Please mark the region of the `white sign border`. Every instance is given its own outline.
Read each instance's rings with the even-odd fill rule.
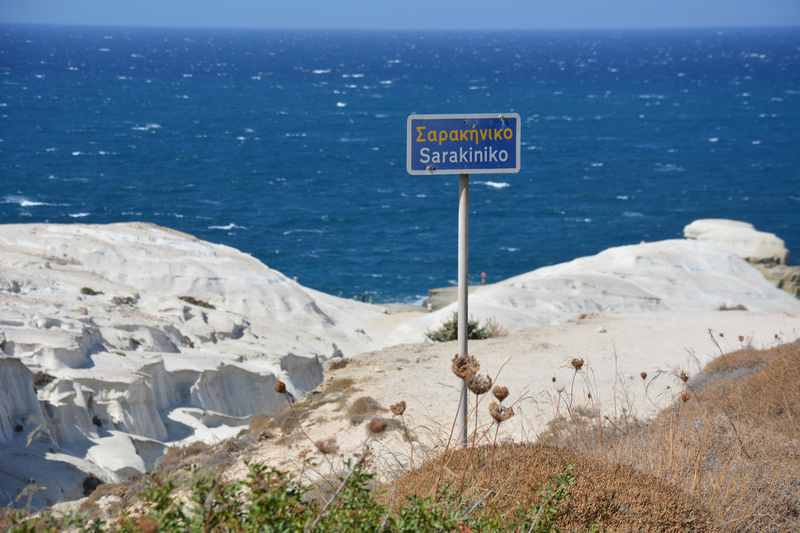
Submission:
[[[520,172],[521,168],[521,118],[519,114],[515,112],[509,113],[490,113],[468,114],[412,114],[407,117],[407,163],[406,167],[408,174],[413,175],[481,174],[516,174]],[[515,168],[498,169],[471,169],[417,170],[412,170],[412,137],[411,124],[413,119],[462,119],[466,120],[473,119],[486,119],[489,118],[516,118],[516,164]]]

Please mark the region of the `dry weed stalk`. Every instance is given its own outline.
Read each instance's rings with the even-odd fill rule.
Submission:
[[[405,401],[402,400],[394,404],[390,405],[390,410],[394,416],[397,416],[401,418],[401,422],[406,440],[409,444],[410,450],[410,456],[409,460],[411,468],[414,468],[414,443],[410,433],[404,416],[407,406]]]
[[[475,374],[467,383],[468,389],[475,394],[476,399],[475,404],[475,422],[473,430],[472,446],[476,446],[476,441],[478,429],[478,419],[480,396],[488,392],[492,386],[492,379],[487,375]]]
[[[572,434],[557,441],[578,454],[632,467],[667,483],[686,493],[695,501],[703,502],[715,520],[714,529],[726,531],[800,531],[800,462],[800,386],[800,342],[761,351],[748,348],[719,357],[706,365],[698,379],[692,380],[687,372],[677,373],[677,381],[683,385],[672,405],[635,431],[620,431],[601,442],[580,436],[589,434],[589,426],[579,426],[580,420],[573,418]],[[655,378],[641,376],[647,388]],[[617,422],[606,419],[611,428]]]

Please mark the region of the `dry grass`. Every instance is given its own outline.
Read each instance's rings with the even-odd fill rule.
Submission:
[[[347,409],[347,414],[351,424],[358,425],[380,413],[387,411],[378,401],[371,397],[367,396],[363,396],[358,398],[349,405]]]
[[[341,358],[337,358],[330,361],[328,365],[328,370],[331,371],[339,370],[344,368],[351,362],[347,359]]]
[[[170,472],[191,465],[194,459],[209,454],[212,448],[211,446],[203,442],[198,441],[185,446],[172,446],[168,448],[166,452],[160,459],[158,465],[161,472]]]
[[[269,439],[275,437],[271,430],[273,418],[266,415],[256,415],[251,417],[249,425],[249,431],[256,439],[261,440]]]
[[[453,450],[403,476],[386,491],[386,498],[396,506],[410,496],[432,496],[445,487],[467,501],[482,502],[476,513],[506,517],[520,507],[529,508],[539,502],[540,492],[550,478],[562,472],[569,464],[574,466],[575,485],[570,488],[570,496],[557,522],[559,528],[566,531],[581,530],[597,527],[601,530],[628,531],[708,531],[714,530],[709,514],[697,503],[669,484],[654,476],[638,472],[627,466],[615,465],[563,449],[537,445],[505,444],[495,448],[490,446]]]
[[[293,433],[321,407],[332,403],[336,411],[344,410],[346,402],[350,395],[358,391],[354,381],[349,378],[336,378],[328,381],[318,390],[313,391],[301,400],[291,405],[287,404],[285,409],[271,418],[269,422],[259,426],[262,435],[265,431],[274,430],[280,430],[282,435],[278,442],[286,443],[291,440]]]
[[[625,422],[608,424],[586,415],[553,422],[541,441],[565,447],[583,456],[589,456],[610,462],[629,465],[639,471],[680,488],[696,501],[704,502],[719,529],[727,531],[800,531],[800,342],[765,350],[745,349],[719,357],[708,365],[701,374],[688,382],[688,401],[678,401],[647,424]]]

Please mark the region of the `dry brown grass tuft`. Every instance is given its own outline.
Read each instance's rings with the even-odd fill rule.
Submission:
[[[352,424],[357,425],[378,414],[387,411],[378,401],[371,397],[367,396],[362,396],[353,401],[347,408],[347,414]]]
[[[341,358],[337,358],[330,361],[328,365],[328,370],[333,371],[345,368],[349,363],[348,359]]]
[[[567,447],[576,453],[630,466],[680,488],[697,501],[702,501],[710,511],[719,529],[745,531],[800,531],[800,343],[796,342],[767,350],[744,349],[718,358],[706,366],[703,372],[688,382],[689,401],[678,401],[647,424],[603,424],[590,415],[554,422],[539,441]]]
[[[251,418],[249,425],[249,430],[251,434],[260,440],[271,438],[274,436],[270,430],[272,426],[273,418],[265,415],[256,415]]]
[[[160,472],[170,472],[192,464],[192,459],[202,455],[208,455],[213,447],[203,442],[198,441],[185,446],[172,446],[168,448],[166,452],[160,459],[158,463]]]
[[[445,487],[469,501],[483,501],[482,506],[475,513],[506,517],[520,507],[529,508],[539,502],[541,490],[552,477],[562,472],[571,464],[576,481],[569,491],[570,496],[556,525],[563,530],[584,530],[596,526],[602,530],[625,531],[713,531],[709,514],[694,501],[679,490],[660,479],[625,466],[616,465],[558,448],[536,445],[505,444],[497,447],[483,447],[452,450],[401,477],[394,485],[393,502],[398,505],[410,496],[432,496]]]
[[[313,391],[301,400],[290,406],[288,402],[285,409],[271,417],[271,422],[267,425],[267,429],[280,431],[282,435],[282,442],[286,442],[294,432],[320,408],[331,403],[337,411],[344,409],[346,402],[350,395],[357,391],[354,380],[348,378],[330,379],[318,390]]]

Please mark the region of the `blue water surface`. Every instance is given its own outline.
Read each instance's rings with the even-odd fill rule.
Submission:
[[[521,174],[472,177],[471,272],[485,271],[492,281],[622,244],[681,236],[682,226],[700,217],[740,218],[779,235],[800,255],[800,29],[615,32],[306,32],[55,27],[0,25],[0,223],[38,222],[77,223],[149,221],[242,249],[308,286],[344,296],[368,296],[377,301],[414,301],[430,287],[450,284],[456,276],[457,176],[407,176],[405,169],[405,125],[409,113],[519,112],[522,116],[523,156]]]

